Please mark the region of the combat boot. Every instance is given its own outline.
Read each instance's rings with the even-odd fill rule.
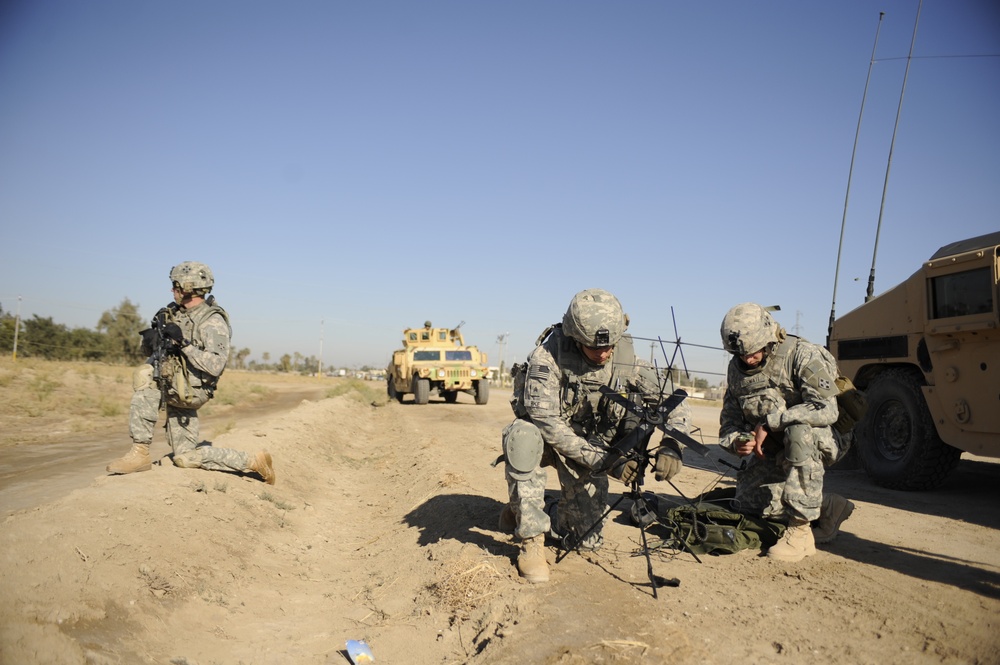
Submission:
[[[549,572],[544,545],[545,535],[540,534],[521,541],[521,550],[518,556],[517,565],[520,575],[530,583],[541,583],[549,581]]]
[[[813,530],[814,543],[826,543],[835,539],[839,533],[841,524],[849,518],[855,509],[855,505],[850,501],[836,494],[824,494],[819,520]]]
[[[266,451],[258,451],[250,462],[249,471],[256,473],[261,476],[266,484],[275,485],[276,476],[273,468],[271,455]]]
[[[151,460],[149,451],[150,443],[134,443],[129,451],[121,458],[107,465],[106,472],[113,474],[126,474],[136,472],[147,471],[151,469]]]
[[[767,557],[775,560],[793,563],[801,560],[816,553],[812,529],[809,522],[804,520],[791,520],[782,537],[774,546],[770,547],[767,553]]]

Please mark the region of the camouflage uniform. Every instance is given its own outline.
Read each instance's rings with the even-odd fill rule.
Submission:
[[[597,549],[603,543],[601,518],[606,509],[609,483],[606,468],[609,462],[609,447],[627,433],[626,410],[597,392],[602,385],[650,400],[659,400],[660,389],[655,370],[635,357],[630,336],[621,337],[610,360],[603,365],[595,365],[588,361],[574,340],[565,334],[561,325],[556,325],[528,358],[523,388],[511,401],[519,417],[504,430],[505,452],[510,434],[526,428],[537,428],[544,445],[543,460],[530,471],[519,471],[507,461],[505,471],[511,509],[516,520],[515,537],[524,540],[548,532],[560,537],[571,533],[575,543],[590,527],[595,527],[580,544],[582,549]],[[555,525],[545,509],[544,497],[547,475],[544,466],[555,466],[562,493],[554,509]],[[688,432],[688,408],[683,404],[672,412],[669,424],[679,430]]]
[[[179,350],[183,361],[188,366],[193,398],[181,403],[172,395],[165,396],[153,379],[153,367],[148,362],[140,367],[134,375],[134,391],[130,406],[129,429],[133,441],[137,443],[151,443],[162,398],[166,409],[166,436],[174,454],[175,463],[181,462],[183,466],[217,470],[244,471],[250,466],[251,456],[246,452],[217,448],[200,444],[198,408],[212,398],[215,386],[229,359],[231,331],[227,316],[222,308],[207,300],[190,309],[183,308],[172,305],[160,311],[165,314],[165,321],[179,324],[185,339],[192,342]],[[142,350],[146,353],[153,353],[145,344]]]
[[[127,454],[106,467],[111,474],[125,474],[151,470],[151,462],[149,450],[160,407],[166,408],[166,435],[173,452],[173,463],[179,467],[258,473],[267,484],[274,484],[275,477],[270,454],[264,450],[251,455],[240,451],[215,448],[200,441],[198,409],[210,400],[229,358],[231,331],[228,316],[209,294],[214,284],[212,272],[204,263],[184,262],[173,267],[170,273],[175,301],[158,312],[150,329],[142,331],[142,350],[151,357],[133,373],[133,394],[130,405],[129,430],[133,445]]]
[[[826,349],[777,329],[775,337],[781,341],[769,349],[762,364],[752,368],[746,366],[738,354],[731,359],[727,375],[727,388],[720,417],[720,445],[733,452],[740,436],[752,432],[757,425],[764,424],[769,433],[763,445],[764,458],[751,455],[745,469],[737,474],[736,497],[743,512],[783,519],[793,518],[810,521],[819,518],[823,495],[824,467],[840,455],[830,427],[839,418],[835,395],[830,395],[826,382],[836,376],[835,363]]]

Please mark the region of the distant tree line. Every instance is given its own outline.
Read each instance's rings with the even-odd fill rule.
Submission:
[[[137,306],[126,297],[119,306],[103,313],[93,330],[81,327],[70,328],[64,324],[55,323],[51,317],[42,318],[37,315],[20,319],[17,334],[17,357],[40,358],[50,360],[94,361],[121,364],[137,364],[146,360],[140,349],[141,343],[140,332],[150,324],[140,316]],[[270,362],[270,354],[264,353],[261,362],[247,360],[251,354],[251,349],[232,347],[228,367],[258,371],[272,371],[314,374],[319,373],[320,363],[316,357],[304,357],[298,353],[282,355],[274,364]],[[0,307],[0,348],[6,353],[13,353],[17,317]]]

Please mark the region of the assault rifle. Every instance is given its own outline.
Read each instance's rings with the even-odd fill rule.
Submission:
[[[611,447],[610,468],[635,460],[638,466],[635,477],[628,488],[605,512],[595,523],[580,536],[570,533],[561,545],[562,549],[555,560],[557,564],[571,551],[578,549],[580,545],[625,498],[630,498],[638,507],[640,515],[644,508],[649,511],[641,490],[646,472],[655,453],[649,450],[649,444],[652,436],[658,428],[665,436],[678,442],[699,455],[709,458],[709,448],[689,435],[667,424],[670,413],[679,406],[688,395],[683,389],[677,389],[654,405],[645,405],[634,402],[626,396],[602,385],[599,390],[608,399],[624,407],[637,424]],[[661,578],[653,574],[651,558],[646,538],[646,524],[639,523],[643,551],[647,566],[647,574],[651,584],[653,597],[658,598],[657,590],[659,585],[677,586],[680,581]],[[683,493],[668,479],[669,484],[683,497]],[[700,563],[698,555],[688,548],[693,557]]]
[[[140,332],[143,342],[143,346],[151,351],[148,361],[153,366],[153,379],[160,388],[162,393],[167,382],[162,379],[170,377],[163,377],[163,363],[168,356],[179,352],[176,342],[165,334],[165,328],[167,324],[167,315],[168,311],[166,307],[159,310],[152,320],[149,328]]]

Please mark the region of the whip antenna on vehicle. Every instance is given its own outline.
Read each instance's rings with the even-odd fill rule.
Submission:
[[[901,113],[902,104],[907,82],[910,65],[913,57],[913,53],[922,4],[922,0],[919,1],[911,40],[910,49],[906,60],[906,64],[895,121],[889,152],[876,232],[871,269],[868,280],[865,302],[869,301],[873,298],[875,269],[877,251],[885,204],[886,193],[896,137]]]
[[[828,325],[827,346],[830,342],[830,335],[835,319],[835,307],[840,265],[850,192],[853,170],[864,110],[878,43],[880,31],[885,12],[879,12],[879,19],[874,42],[860,109],[850,164],[838,248],[830,316]]]

